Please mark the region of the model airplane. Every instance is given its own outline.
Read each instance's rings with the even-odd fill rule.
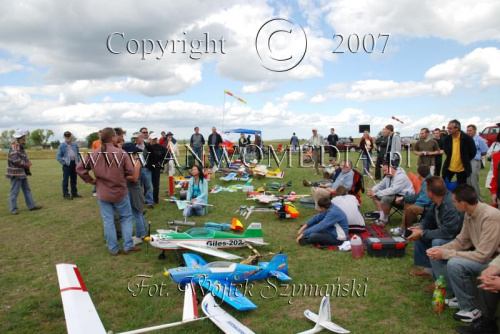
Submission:
[[[324,329],[326,329],[336,333],[349,333],[351,332],[339,326],[331,321],[330,306],[329,295],[327,294],[322,300],[319,310],[318,315],[308,310],[305,311],[304,314],[307,318],[316,323],[315,327],[310,330],[299,333],[297,334],[311,334],[320,332]]]
[[[220,261],[208,263],[200,256],[196,254],[184,253],[183,256],[187,267],[181,267],[169,269],[165,272],[165,276],[170,277],[173,281],[181,286],[192,283],[197,284],[211,292],[211,293],[238,310],[249,310],[258,307],[237,289],[237,285],[251,281],[265,279],[271,276],[275,277],[282,281],[289,281],[287,258],[286,254],[278,254],[273,257],[270,262],[260,262],[259,265],[251,265]]]
[[[57,264],[56,266],[66,322],[67,334],[104,334],[113,332],[106,332],[81,276],[77,266],[74,264]],[[208,317],[198,317],[198,311],[194,287],[191,283],[184,287],[185,294],[184,299],[183,317],[182,321],[129,331],[125,332],[129,334],[150,332],[181,325],[195,321],[202,320],[208,318],[212,321],[226,334],[251,334],[255,333],[226,312],[216,304],[211,294],[207,294],[203,300],[202,305],[202,310]]]
[[[194,228],[182,233],[171,231],[167,233],[156,234],[145,238],[144,240],[154,247],[164,251],[169,250],[189,249],[195,251],[229,260],[242,258],[241,257],[219,250],[221,248],[240,248],[244,247],[248,244],[259,246],[267,245],[263,239],[261,224],[255,222],[250,224],[245,233],[240,235],[232,233],[220,231],[216,231],[208,228]]]

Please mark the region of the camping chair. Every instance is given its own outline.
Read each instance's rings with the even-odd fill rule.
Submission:
[[[403,217],[404,206],[404,202],[399,204],[393,201],[388,217],[389,221],[393,215],[398,214],[402,217]]]
[[[354,174],[353,179],[353,184],[351,188],[348,192],[349,194],[354,195],[357,199],[360,205],[361,205],[362,201],[361,197],[364,192],[365,192],[363,176],[357,171],[353,169]]]

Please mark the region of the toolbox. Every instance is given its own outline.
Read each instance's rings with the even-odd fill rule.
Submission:
[[[400,257],[404,257],[407,244],[406,240],[401,237],[378,238],[374,237],[366,238],[365,242],[367,249],[368,255],[376,257],[384,257],[391,258]]]

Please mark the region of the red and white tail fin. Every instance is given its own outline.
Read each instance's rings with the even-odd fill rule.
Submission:
[[[193,284],[192,282],[186,285],[185,286],[185,294],[184,299],[183,316],[182,321],[188,321],[193,320],[198,318],[198,310],[196,297],[195,293],[195,289]]]
[[[298,334],[311,334],[320,332],[324,329],[337,333],[349,333],[351,332],[339,326],[331,321],[330,305],[329,296],[330,295],[326,295],[322,300],[318,314],[318,315],[308,310],[305,311],[304,314],[307,318],[314,322],[315,322],[315,327],[309,330]]]
[[[56,266],[60,289],[65,315],[68,334],[92,333],[99,334],[105,334],[107,333],[100,319],[76,265],[74,264],[57,264]]]

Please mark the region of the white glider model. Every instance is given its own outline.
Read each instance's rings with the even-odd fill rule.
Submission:
[[[305,311],[304,314],[307,318],[316,323],[316,325],[310,330],[299,333],[297,334],[311,334],[320,332],[325,329],[337,333],[349,333],[351,332],[339,326],[331,321],[329,294],[322,299],[319,310],[318,315],[308,310]]]

